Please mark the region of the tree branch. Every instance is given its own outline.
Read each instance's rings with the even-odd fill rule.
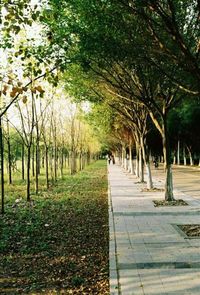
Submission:
[[[56,66],[51,69],[51,70],[40,75],[29,82],[24,86],[22,87],[27,87],[32,84],[33,81],[36,81],[46,76],[50,73],[54,71],[54,70],[58,68],[58,66]],[[4,115],[14,102],[16,102],[20,94],[21,93],[18,93],[5,108],[0,114],[0,118]]]

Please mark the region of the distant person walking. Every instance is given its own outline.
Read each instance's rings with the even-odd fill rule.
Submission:
[[[111,155],[111,159],[113,164],[115,164],[115,160],[114,155]]]
[[[159,164],[158,161],[158,157],[155,157],[154,162],[154,167],[157,168],[158,168]]]
[[[107,156],[108,162],[109,165],[111,161],[111,155],[109,155]]]

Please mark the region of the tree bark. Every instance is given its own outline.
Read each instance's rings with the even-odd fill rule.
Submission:
[[[150,162],[148,153],[145,148],[144,139],[141,135],[141,146],[142,150],[143,158],[145,164],[147,176],[147,189],[152,189],[153,187],[152,175],[151,173]]]
[[[89,150],[87,153],[87,165],[91,164],[90,163],[91,157]],[[75,160],[75,164],[76,166],[76,162]]]
[[[125,167],[125,157],[126,159],[125,153],[126,155],[124,144],[122,147],[122,161],[121,165],[124,169]]]
[[[35,150],[34,139],[33,137],[32,148],[32,176],[35,177]]]
[[[7,139],[8,155],[8,169],[9,179],[8,183],[11,184],[12,184],[12,166],[11,155],[11,151],[10,138],[9,125],[7,120]]]
[[[54,178],[53,167],[53,147],[51,147],[50,157],[49,158],[49,162],[51,174],[51,178],[52,182],[54,182]]]
[[[185,145],[183,148],[183,154],[184,166],[188,165],[187,164],[187,161],[185,151]]]
[[[190,160],[190,165],[193,166],[194,164],[191,150],[187,145],[187,148]]]
[[[76,172],[76,153],[73,149],[71,152],[71,156],[70,171],[71,175],[75,174]],[[87,155],[87,163],[88,161],[88,153]]]
[[[45,172],[46,176],[46,188],[49,189],[49,164],[48,160],[49,162],[48,155],[48,147],[46,144],[45,149],[45,157],[46,165],[45,170],[46,168]]]
[[[139,180],[142,184],[144,181],[144,170],[143,159],[142,152],[142,148],[143,147],[139,146]]]
[[[63,178],[63,174],[64,160],[64,154],[63,147],[61,148],[60,161],[60,166],[61,178]]]
[[[132,174],[134,174],[133,158],[132,151],[132,145],[130,142],[129,147],[129,170],[130,168],[129,172]]]
[[[31,156],[31,146],[28,146],[27,149],[27,200],[29,203],[31,199],[30,198],[30,172]]]
[[[164,117],[163,120],[162,133],[163,147],[164,165],[165,169],[165,173],[166,177],[165,178],[165,200],[168,201],[172,201],[174,200],[173,191],[173,184],[172,175],[171,160],[171,156],[169,142],[169,137],[166,124],[166,117]]]
[[[26,179],[25,178],[25,168],[24,153],[24,143],[22,143],[21,157],[22,163],[22,180]]]
[[[36,161],[35,176],[35,189],[36,195],[38,194],[39,186],[39,146],[38,139],[36,139],[36,144],[35,155]]]
[[[177,165],[180,165],[180,140],[178,140],[177,151]]]
[[[83,169],[83,156],[82,152],[80,152],[79,157],[79,170],[82,171]]]
[[[135,173],[137,178],[139,178],[139,148],[137,142],[136,145],[136,163],[135,167],[136,165]]]
[[[128,168],[128,161],[126,152],[125,153],[124,164],[124,168],[127,172]]]
[[[0,145],[1,161],[0,159],[1,163],[1,213],[4,214],[5,212],[5,204],[4,199],[5,201],[4,185],[4,154],[3,137],[3,132],[2,128],[3,130],[2,123],[2,119],[0,116]]]
[[[54,180],[57,181],[57,146],[56,141],[55,139],[54,148]]]
[[[174,166],[176,163],[176,156],[174,152],[173,163]]]

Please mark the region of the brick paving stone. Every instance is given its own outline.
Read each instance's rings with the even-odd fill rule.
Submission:
[[[200,197],[197,193],[200,189],[200,184],[196,182],[192,181],[192,169],[184,170],[187,175],[186,179],[180,167],[177,167],[175,177],[177,184],[174,191],[175,198],[180,198],[186,200],[190,206],[168,207],[154,207],[153,200],[163,199],[164,193],[160,191],[152,192],[145,192],[141,190],[146,186],[143,184],[139,184],[135,176],[130,175],[117,165],[110,165],[108,168],[109,192],[110,201],[109,210],[110,240],[110,295],[128,295],[135,294],[139,295],[162,294],[168,295],[169,294],[200,294],[200,239],[189,239],[179,232],[175,224],[189,224],[200,223]],[[163,174],[160,168],[152,173],[156,176],[155,186],[161,188],[163,187]],[[188,182],[188,185],[185,184],[185,178]],[[198,177],[200,177],[200,171],[198,171]]]

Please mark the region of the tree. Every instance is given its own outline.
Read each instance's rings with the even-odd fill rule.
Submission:
[[[129,15],[136,15],[141,19],[145,26],[150,42],[154,44],[154,51],[151,50],[150,61],[154,63],[173,83],[181,89],[191,94],[199,94],[199,84],[200,74],[199,55],[200,47],[199,38],[200,26],[199,22],[200,12],[199,0],[194,0],[189,2],[185,1],[179,1],[165,0],[161,1],[155,0],[140,1],[136,0],[124,1],[126,0],[120,0],[121,7],[126,10]],[[166,66],[166,57],[168,63],[171,63],[176,69],[176,75],[172,74]]]
[[[186,98],[185,101],[180,103],[177,107],[172,110],[174,111],[170,114],[169,127],[171,140],[174,150],[178,149],[177,148],[177,141],[182,148],[182,153],[180,153],[180,157],[182,156],[184,164],[186,164],[186,151],[188,152],[190,160],[190,164],[194,164],[194,160],[197,164],[199,161],[199,145],[200,141],[198,129],[199,123],[199,115],[200,109],[198,100],[194,101],[195,100],[191,101],[190,98]],[[196,159],[193,157],[196,153]],[[174,126],[177,126],[175,131]]]
[[[180,83],[174,83],[171,77],[179,79],[184,72],[178,62],[175,67],[173,61],[173,52],[170,50],[171,57],[170,62],[166,62],[166,55],[159,54],[157,59],[156,54],[158,47],[162,45],[155,38],[152,25],[148,22],[156,20],[156,16],[149,20],[150,16],[148,15],[147,21],[149,25],[145,27],[144,15],[150,6],[151,1],[147,1],[147,5],[142,1],[131,1],[127,2],[123,1],[108,1],[104,3],[100,1],[93,1],[93,5],[89,5],[87,1],[76,2],[72,1],[59,2],[51,0],[53,9],[57,9],[62,7],[62,19],[64,24],[69,23],[71,24],[69,31],[77,36],[77,45],[73,52],[75,58],[79,58],[79,63],[85,72],[93,71],[98,82],[102,82],[108,86],[115,96],[128,98],[135,98],[145,105],[151,118],[161,134],[163,142],[163,152],[165,161],[166,175],[166,182],[165,197],[168,201],[173,200],[173,191],[171,167],[171,156],[169,142],[169,136],[167,127],[168,115],[170,111],[178,101],[182,99],[182,95],[178,91],[181,87]],[[172,49],[173,41],[168,31],[163,29],[160,33],[159,37],[163,39],[166,37],[166,45]],[[51,24],[55,34],[61,32],[52,18]],[[178,47],[175,50],[177,55],[179,54]],[[185,77],[186,85],[189,80]],[[178,12],[183,13],[183,8]],[[150,42],[154,36],[154,42]]]
[[[7,144],[7,150],[8,156],[7,155],[8,162],[7,160],[8,164],[8,170],[9,178],[8,183],[11,184],[12,184],[12,160],[11,149],[10,134],[10,130],[9,121],[7,117],[6,120],[6,126],[7,124],[6,129],[7,129],[5,135],[6,140]]]
[[[4,197],[4,154],[3,137],[3,131],[2,120],[0,117],[0,145],[1,161],[1,213],[3,214],[5,213],[4,202],[5,204]]]

